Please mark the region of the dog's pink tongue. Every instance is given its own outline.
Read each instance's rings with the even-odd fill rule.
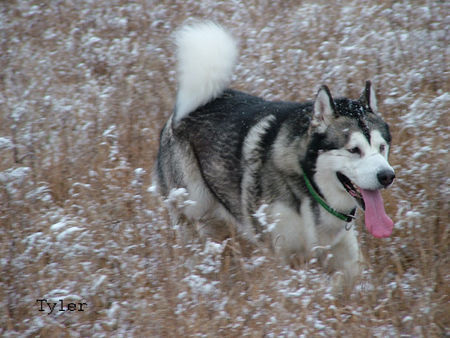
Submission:
[[[387,215],[384,208],[383,201],[381,194],[379,190],[368,190],[360,189],[364,200],[365,206],[365,224],[368,231],[374,236],[380,238],[385,237],[389,237],[393,230],[394,223]]]

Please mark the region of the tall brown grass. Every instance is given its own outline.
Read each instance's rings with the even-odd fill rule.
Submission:
[[[364,2],[291,1],[271,2],[254,0],[245,2],[173,1],[113,1],[62,2],[2,1],[0,9],[0,336],[187,336],[192,335],[215,336],[416,336],[435,337],[449,335],[449,302],[448,113],[450,105],[448,67],[448,3],[436,1]],[[272,99],[311,100],[320,84],[325,82],[335,94],[357,97],[364,81],[371,78],[376,86],[382,113],[390,124],[394,138],[391,158],[398,175],[394,187],[384,194],[388,213],[394,217],[397,226],[391,239],[374,239],[365,233],[361,219],[356,224],[367,265],[360,283],[348,300],[337,299],[330,292],[328,279],[313,262],[294,270],[279,263],[265,246],[247,248],[234,239],[220,245],[209,242],[183,246],[169,221],[163,204],[147,191],[161,127],[171,112],[176,88],[172,31],[191,17],[212,19],[225,25],[240,39],[241,56],[232,87]],[[36,299],[87,303],[86,312],[40,312]]]

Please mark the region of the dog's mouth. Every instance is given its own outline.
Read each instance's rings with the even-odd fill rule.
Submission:
[[[339,180],[349,195],[353,197],[357,203],[360,208],[364,211],[365,209],[365,203],[361,193],[360,188],[355,185],[348,177],[343,174],[339,172],[337,172],[337,176]]]
[[[391,235],[393,229],[394,223],[385,212],[384,205],[380,190],[371,190],[363,189],[354,184],[348,177],[337,171],[337,177],[349,195],[353,197],[357,203],[365,213],[365,224],[368,231],[376,237],[387,237]]]

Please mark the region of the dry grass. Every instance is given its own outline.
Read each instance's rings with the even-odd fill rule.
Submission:
[[[339,1],[330,6],[328,1],[239,2],[181,1],[126,1],[42,2],[25,1],[1,1],[0,7],[0,336],[107,336],[111,335],[160,336],[299,336],[449,336],[449,225],[448,112],[450,107],[448,68],[448,3],[436,1],[369,2]],[[147,192],[160,129],[172,109],[175,87],[174,59],[170,37],[173,30],[190,17],[209,18],[228,26],[240,40],[241,56],[233,87],[274,99],[303,100],[312,98],[320,83],[327,83],[336,95],[357,96],[364,81],[370,77],[377,87],[381,108],[392,127],[394,142],[391,160],[399,176],[393,188],[385,194],[387,210],[397,223],[392,239],[376,240],[361,230],[359,235],[368,264],[360,285],[349,300],[334,299],[330,292],[326,278],[311,261],[306,269],[293,270],[279,264],[263,246],[243,255],[240,243],[181,246],[162,205]],[[85,312],[39,312],[38,298],[89,303]]]

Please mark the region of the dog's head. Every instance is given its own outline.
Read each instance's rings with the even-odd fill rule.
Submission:
[[[365,223],[368,231],[377,237],[387,237],[392,233],[393,222],[385,213],[380,190],[391,185],[395,177],[395,173],[388,161],[388,157],[391,138],[388,126],[383,120],[378,111],[375,93],[368,80],[361,96],[357,101],[344,98],[333,100],[329,90],[326,86],[322,86],[317,95],[314,105],[314,113],[311,125],[311,141],[309,151],[315,154],[316,158],[315,167],[311,172],[315,183],[327,201],[337,210],[345,210],[357,205],[365,211]]]

